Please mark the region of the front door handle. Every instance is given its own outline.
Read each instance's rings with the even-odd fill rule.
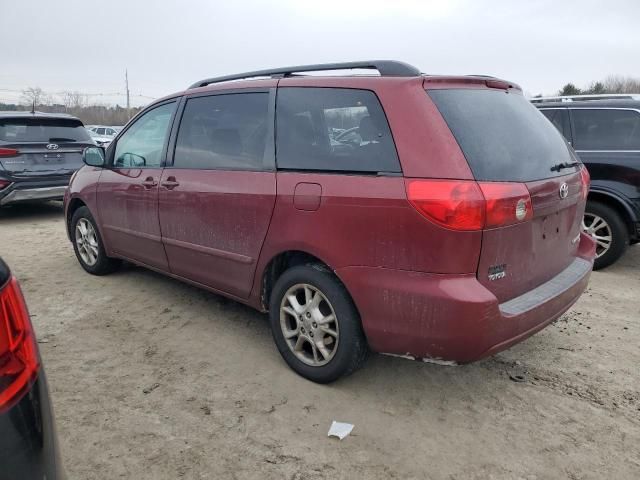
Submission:
[[[158,184],[153,177],[147,177],[142,183],[143,187],[147,189],[153,188],[154,187],[158,185]]]
[[[177,182],[175,177],[173,176],[169,176],[165,181],[161,182],[161,185],[166,188],[166,189],[171,190],[176,187],[179,186],[179,182]]]

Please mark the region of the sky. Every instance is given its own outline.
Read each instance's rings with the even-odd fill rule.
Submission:
[[[483,74],[501,77],[519,83],[528,94],[553,94],[569,81],[581,87],[612,74],[640,77],[640,0],[343,0],[306,1],[302,0],[261,1],[257,0],[112,0],[97,2],[85,0],[0,0],[0,101],[19,100],[21,89],[37,86],[52,94],[69,90],[85,92],[92,103],[124,103],[125,73],[128,69],[132,104],[139,105],[182,89],[201,78],[279,66],[373,59],[395,59],[409,62],[429,74]]]

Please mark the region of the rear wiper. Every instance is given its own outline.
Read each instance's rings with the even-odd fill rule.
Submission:
[[[550,171],[560,171],[563,169],[575,167],[581,165],[581,163],[579,162],[563,162],[565,163],[560,163],[555,165],[551,167]]]
[[[76,142],[76,140],[74,139],[62,137],[53,137],[49,139],[49,142]]]

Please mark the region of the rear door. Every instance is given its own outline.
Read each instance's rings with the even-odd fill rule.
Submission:
[[[136,119],[118,139],[116,144],[108,150],[108,167],[101,172],[97,193],[98,210],[103,232],[108,249],[120,255],[158,269],[167,270],[167,260],[161,240],[158,212],[158,187],[165,158],[169,132],[176,107],[176,101],[170,101],[147,111]]]
[[[531,198],[533,213],[531,220],[504,227],[484,230],[481,255],[477,274],[479,280],[502,302],[526,292],[555,276],[571,264],[577,254],[581,221],[585,204],[581,183],[580,164],[575,165],[577,158],[558,131],[519,91],[486,88],[429,90],[428,94],[436,104],[459,144],[478,182],[514,182],[526,185]]]
[[[257,261],[268,229],[275,200],[276,186],[274,159],[274,118],[275,80],[272,88],[253,89],[196,96],[186,99],[174,145],[171,164],[166,167],[160,180],[159,215],[163,240],[171,273],[242,298],[248,297],[252,283]]]
[[[33,115],[26,117],[0,118],[0,148],[17,150],[17,154],[7,157],[0,158],[0,167],[14,177],[55,176],[69,176],[82,166],[82,151],[84,147],[94,145],[88,133],[79,120],[71,118],[56,118]]]
[[[591,177],[593,190],[605,190],[633,200],[640,206],[640,179],[639,175],[640,167],[640,111],[632,109],[618,108],[571,108],[570,112],[574,131],[575,140],[574,147],[583,162],[587,165]]]

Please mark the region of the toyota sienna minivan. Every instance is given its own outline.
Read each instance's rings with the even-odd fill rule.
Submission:
[[[85,166],[74,175],[65,197],[66,227],[79,262],[89,274],[109,274],[123,259],[237,300],[269,314],[274,340],[286,363],[299,374],[318,383],[330,382],[359,368],[370,350],[440,363],[467,363],[490,355],[523,340],[553,322],[577,300],[587,285],[595,253],[594,242],[580,230],[590,177],[562,136],[511,82],[483,76],[429,76],[400,61],[371,61],[283,68],[201,80],[185,91],[155,101],[128,123],[105,152],[94,146],[84,151]],[[376,69],[377,75],[303,75],[311,71]]]

